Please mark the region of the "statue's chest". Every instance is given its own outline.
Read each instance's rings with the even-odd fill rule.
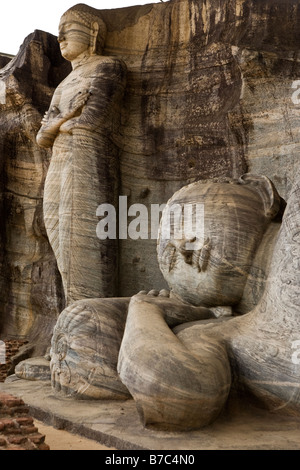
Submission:
[[[91,85],[91,78],[86,74],[80,71],[72,72],[63,83],[61,87],[60,106],[59,106],[61,111],[68,110],[72,101],[78,93],[82,92],[89,89]]]

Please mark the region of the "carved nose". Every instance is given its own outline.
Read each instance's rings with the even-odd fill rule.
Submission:
[[[57,39],[59,43],[60,43],[65,40],[65,35],[61,33],[59,34]]]

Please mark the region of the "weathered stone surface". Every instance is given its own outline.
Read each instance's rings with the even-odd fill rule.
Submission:
[[[247,170],[269,176],[275,183],[281,195],[286,198],[290,191],[299,149],[298,104],[292,101],[293,85],[300,75],[297,52],[299,39],[299,6],[296,0],[284,2],[246,0],[237,2],[213,0],[205,3],[193,0],[174,0],[158,4],[101,11],[107,30],[104,54],[124,59],[128,70],[120,130],[114,140],[120,149],[120,194],[128,196],[128,207],[135,203],[162,204],[179,188],[190,182],[222,176],[237,177]],[[34,326],[37,311],[45,318],[53,317],[63,306],[60,284],[51,254],[48,262],[35,261],[33,270],[25,259],[36,257],[35,240],[39,246],[44,244],[43,253],[47,252],[48,244],[43,230],[32,236],[32,229],[18,233],[24,202],[20,195],[26,195],[27,227],[35,226],[33,220],[41,221],[42,188],[50,156],[49,152],[38,149],[33,137],[38,129],[41,116],[48,107],[55,87],[67,73],[54,37],[37,32],[26,40],[17,57],[1,72],[2,80],[7,81],[6,105],[1,104],[1,171],[7,181],[2,211],[8,227],[1,235],[2,245],[6,247],[6,259],[16,254],[17,261],[3,260],[2,280],[3,304],[1,317],[6,332],[27,335]],[[131,295],[142,289],[166,287],[155,256],[156,240],[121,240],[119,244],[119,266],[118,295]],[[31,176],[20,181],[20,173],[25,163],[24,148],[34,149],[30,156]],[[34,218],[35,206],[40,215]],[[27,302],[32,290],[34,299]]]
[[[299,355],[300,323],[299,319],[300,305],[300,286],[299,262],[300,256],[299,242],[300,224],[300,207],[299,203],[300,185],[299,172],[290,195],[283,222],[275,248],[267,284],[264,294],[257,307],[242,321],[237,321],[232,325],[234,329],[231,333],[226,332],[230,346],[229,352],[233,369],[237,375],[240,386],[244,386],[269,409],[287,414],[299,415],[300,404],[299,393],[300,362]]]
[[[224,407],[231,388],[231,375],[226,342],[207,339],[197,341],[196,336],[190,341],[182,340],[184,324],[188,325],[188,331],[193,330],[193,324],[205,325],[206,331],[215,320],[203,320],[214,314],[205,311],[211,307],[231,306],[234,315],[241,313],[240,304],[248,311],[261,298],[268,273],[265,271],[268,267],[280,225],[279,218],[285,205],[270,180],[264,177],[246,174],[237,181],[209,183],[197,182],[181,189],[170,199],[163,214],[158,245],[158,257],[161,270],[171,289],[172,297],[139,294],[131,298],[124,335],[119,355],[118,370],[122,381],[128,388],[137,403],[137,408],[144,424],[158,428],[179,430],[197,429],[212,422]],[[203,219],[198,231],[191,227],[193,221],[184,215],[187,204],[201,204],[204,209]],[[169,217],[169,210],[176,204],[181,210],[181,217],[176,221]],[[217,321],[218,327],[222,332],[223,322]],[[225,322],[224,327],[228,330],[231,320]],[[178,324],[182,327],[173,330]]]
[[[57,316],[64,304],[61,282],[54,257],[47,238],[44,226],[42,207],[44,181],[50,158],[49,152],[40,150],[36,142],[36,136],[41,118],[55,87],[66,74],[66,63],[59,58],[56,37],[37,31],[26,39],[17,56],[0,71],[1,89],[0,109],[1,113],[0,131],[1,181],[1,217],[4,222],[1,226],[1,297],[0,318],[2,327],[0,336],[7,339],[12,335],[40,342],[39,353],[48,345],[49,339]],[[43,337],[38,336],[43,330]]]
[[[88,299],[84,301],[79,301],[68,307],[62,312],[55,327],[51,345],[51,383],[56,392],[82,399],[125,399],[130,398],[130,394],[119,378],[117,372],[117,361],[125,324],[129,299]],[[24,377],[17,372],[18,377]]]
[[[145,426],[160,429],[177,431],[197,429],[210,423],[218,416],[228,397],[231,381],[231,375],[229,365],[221,359],[227,354],[226,349],[222,344],[205,344],[203,348],[198,344],[198,350],[194,347],[191,351],[188,345],[179,341],[168,325],[202,318],[202,310],[198,311],[192,304],[188,305],[181,302],[143,295],[136,295],[130,302],[127,321],[120,352],[118,364],[118,372],[123,383],[127,386],[135,401],[142,422]],[[169,322],[168,313],[172,320]]]
[[[146,296],[134,296],[129,306],[128,318],[121,348],[118,367],[121,379],[135,398],[140,415],[145,424],[174,429],[181,426],[185,429],[209,424],[223,410],[230,388],[241,393],[246,392],[257,399],[259,404],[273,411],[287,415],[300,416],[299,386],[300,368],[299,354],[300,346],[299,299],[299,233],[300,229],[299,208],[299,177],[298,173],[285,210],[281,227],[270,252],[270,266],[266,286],[257,306],[245,315],[222,322],[192,322],[171,331],[168,311],[172,309],[172,318],[178,313],[182,319],[182,304],[179,308],[174,301],[169,305]],[[194,305],[203,300],[204,306],[224,298],[224,293],[238,294],[239,288],[238,276],[245,271],[239,263],[238,239],[245,239],[240,248],[249,254],[249,245],[242,233],[244,228],[249,235],[246,219],[235,225],[240,229],[235,244],[227,236],[222,245],[225,250],[222,259],[227,268],[227,276],[220,265],[215,273],[214,258],[218,252],[217,238],[213,239],[206,268],[195,275],[197,290],[189,273],[190,260],[182,247],[176,248],[176,258],[171,268],[180,275],[170,275],[169,262],[163,268],[174,288],[174,293]],[[251,226],[259,227],[257,208]],[[223,289],[219,289],[218,273],[222,275]],[[236,254],[226,249],[226,243],[236,249]],[[227,219],[225,211],[214,220]],[[200,381],[193,391],[194,378]],[[194,367],[187,367],[193,358],[195,362]],[[236,214],[244,210],[236,205]],[[215,295],[208,300],[211,288]],[[226,278],[231,281],[230,289],[226,284]],[[193,184],[189,188],[193,200]],[[237,297],[232,308],[238,307]],[[155,367],[150,359],[156,357]],[[192,401],[188,393],[194,391]],[[158,328],[159,340],[155,341]],[[179,412],[174,414],[174,406]],[[214,204],[218,199],[213,196]],[[226,235],[226,223],[223,230]],[[232,229],[231,236],[236,237]],[[186,304],[186,315],[189,308]],[[264,204],[264,210],[269,208]]]
[[[0,68],[2,68],[6,66],[12,59],[13,57],[6,54],[0,54]]]
[[[262,297],[256,308],[247,315],[229,320],[226,324],[204,327],[199,324],[188,327],[178,334],[180,341],[190,346],[195,345],[226,344],[228,357],[223,356],[224,363],[230,363],[233,376],[234,389],[240,391],[247,391],[258,400],[261,405],[274,412],[298,416],[300,411],[299,390],[300,367],[299,362],[299,338],[300,334],[299,313],[299,287],[300,283],[298,266],[299,258],[299,179],[292,190],[275,247],[266,288]]]
[[[85,6],[70,8],[61,18],[58,39],[62,54],[72,65],[72,71],[56,89],[49,108],[42,122],[42,126],[37,135],[37,141],[40,146],[52,149],[52,156],[45,183],[44,196],[44,217],[47,234],[55,255],[62,280],[67,305],[82,298],[109,297],[117,294],[118,250],[118,243],[116,238],[109,240],[98,238],[96,233],[97,223],[96,213],[100,201],[116,208],[118,203],[119,177],[118,148],[114,143],[114,135],[118,133],[118,126],[122,98],[126,82],[126,65],[115,57],[102,56],[107,27],[95,11]]]
[[[191,181],[219,176],[240,176],[246,169],[257,174],[265,174],[273,180],[282,196],[286,197],[290,191],[299,148],[298,107],[292,101],[292,84],[300,75],[297,56],[299,33],[299,6],[296,0],[286,2],[274,1],[211,1],[207,2],[182,0],[122,10],[122,22],[118,10],[103,12],[108,27],[107,52],[117,54],[125,60],[129,70],[127,92],[125,97],[126,109],[131,111],[122,131],[125,144],[121,162],[123,187],[123,194],[130,194],[129,204],[141,201],[141,194],[148,194],[142,202],[147,204],[166,202],[171,193]],[[123,241],[120,284],[124,296],[132,292],[130,285],[138,278],[137,290],[154,287],[159,289],[164,285],[160,276],[156,275],[151,287],[148,283],[149,276],[156,268],[151,255],[155,243]]]
[[[48,359],[41,357],[35,357],[19,362],[15,368],[15,372],[18,377],[28,380],[36,380],[49,381],[51,377],[50,370],[50,363]]]
[[[77,398],[118,398],[115,389],[121,386],[116,373],[117,361],[119,376],[135,400],[142,421],[145,425],[163,429],[183,430],[196,429],[212,422],[219,414],[226,402],[231,389],[231,372],[227,354],[227,347],[224,341],[205,340],[197,342],[194,336],[190,342],[180,339],[186,335],[185,330],[193,331],[192,325],[207,325],[230,321],[226,308],[231,307],[235,315],[248,312],[259,302],[264,290],[285,204],[268,178],[245,173],[239,180],[230,180],[223,182],[196,182],[181,189],[170,199],[163,214],[158,245],[158,256],[161,270],[171,289],[171,295],[165,290],[140,293],[129,299],[97,299],[78,302],[70,306],[60,315],[52,340],[52,384],[55,389]],[[194,241],[199,234],[184,215],[188,203],[194,207],[198,204],[205,209],[200,229],[201,237]],[[175,205],[181,210],[176,226],[168,211]],[[219,317],[215,312],[216,306],[225,311],[225,315]],[[124,332],[127,308],[128,313]]]
[[[21,397],[30,408],[30,412],[35,419],[55,427],[66,430],[75,434],[93,439],[109,447],[121,450],[146,450],[153,453],[153,450],[164,450],[168,455],[170,450],[180,451],[184,455],[195,452],[201,457],[199,450],[296,450],[300,450],[300,439],[299,418],[293,417],[284,417],[253,406],[241,398],[239,402],[232,402],[216,422],[200,430],[185,432],[154,431],[144,428],[141,423],[133,400],[119,401],[103,401],[73,400],[69,398],[57,400],[49,383],[11,379],[8,383],[0,384],[0,391]],[[46,442],[51,445],[50,433],[43,431],[46,436]]]
[[[238,180],[229,180],[225,182],[205,183],[200,181],[189,185],[176,192],[168,202],[163,215],[158,241],[158,257],[160,268],[172,291],[186,302],[209,307],[234,306],[235,313],[245,313],[255,306],[263,291],[268,274],[269,262],[281,221],[281,217],[285,204],[270,180],[263,176],[245,174]],[[189,205],[197,219],[197,224],[186,212]],[[172,216],[174,206],[177,211],[177,218]],[[178,208],[180,217],[178,220]],[[245,292],[246,283],[248,288]]]

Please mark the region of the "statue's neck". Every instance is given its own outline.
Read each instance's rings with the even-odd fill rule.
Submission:
[[[94,56],[85,52],[85,53],[79,56],[71,62],[72,68],[74,70],[90,61],[90,59]]]

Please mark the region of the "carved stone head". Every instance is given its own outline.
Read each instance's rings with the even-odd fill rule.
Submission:
[[[59,26],[59,31],[58,40],[60,44],[61,52],[64,58],[71,61],[86,51],[90,55],[96,54],[100,55],[103,49],[107,30],[104,22],[99,15],[99,11],[84,4],[77,4],[69,9],[62,15]]]
[[[284,204],[271,181],[267,177],[245,174],[238,180],[223,182],[197,182],[189,185],[176,192],[168,202],[162,218],[158,243],[158,257],[160,268],[172,291],[185,301],[193,304],[210,307],[224,305],[234,305],[240,301],[253,259],[266,229],[271,222],[282,210]],[[171,209],[175,204],[174,215]]]

